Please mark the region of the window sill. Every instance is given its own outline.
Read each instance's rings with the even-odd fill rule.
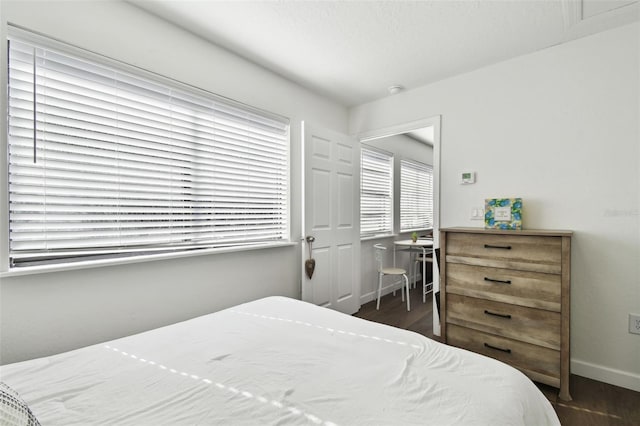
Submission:
[[[378,234],[376,235],[366,236],[360,238],[360,241],[367,241],[379,239],[391,238],[398,237],[399,234]]]
[[[418,233],[433,232],[433,227],[429,227],[431,228],[419,228],[413,229],[401,230],[400,233],[409,233],[414,232]]]
[[[35,266],[11,269],[7,271],[0,272],[0,277],[5,278],[18,276],[74,270],[126,264],[138,263],[161,260],[227,253],[267,249],[284,247],[297,246],[296,242],[280,242],[251,246],[214,248],[191,251],[167,253],[120,258],[83,261],[63,264]]]

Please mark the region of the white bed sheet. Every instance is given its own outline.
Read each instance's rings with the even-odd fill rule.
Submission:
[[[269,297],[167,327],[57,355],[0,367],[0,378],[20,393],[43,425],[272,425],[322,424],[335,425],[558,425],[559,421],[549,402],[526,376],[503,363],[466,351],[444,345],[412,332],[363,320],[288,298]]]

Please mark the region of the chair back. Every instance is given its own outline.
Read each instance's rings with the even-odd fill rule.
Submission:
[[[377,265],[378,272],[380,272],[383,268],[383,261],[385,253],[387,249],[386,247],[380,244],[375,244],[374,247],[374,254]]]

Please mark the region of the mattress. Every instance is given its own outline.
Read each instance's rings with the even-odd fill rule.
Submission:
[[[442,344],[415,333],[353,317],[307,303],[283,297],[269,297],[166,327],[56,355],[0,367],[0,378],[21,395],[42,425],[444,425],[559,425],[558,419],[549,402],[529,379],[517,370],[493,359]]]

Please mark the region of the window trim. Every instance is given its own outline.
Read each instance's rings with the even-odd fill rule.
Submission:
[[[285,154],[283,158],[286,162],[285,183],[287,189],[283,205],[286,221],[282,240],[250,243],[239,245],[213,246],[194,249],[176,247],[170,251],[158,253],[148,252],[137,255],[120,256],[116,253],[110,258],[73,260],[66,262],[16,267],[10,266],[9,234],[10,227],[8,178],[6,182],[6,188],[3,192],[3,219],[2,266],[0,270],[0,276],[13,276],[54,271],[79,269],[107,265],[135,263],[155,260],[255,250],[259,249],[283,247],[294,245],[291,235],[292,218],[291,131],[291,120],[287,117],[246,104],[209,91],[115,59],[7,24],[3,60],[8,61],[9,57],[8,40],[13,38],[30,43],[34,43],[102,65],[116,68],[125,73],[130,73],[145,79],[183,91],[223,102],[232,107],[240,108],[248,112],[285,123],[287,127]],[[8,112],[8,94],[5,90],[2,106],[4,111]],[[5,166],[2,173],[8,174],[8,155],[3,155]],[[8,148],[8,136],[6,132],[1,138]],[[3,73],[3,80],[8,84],[8,73]],[[5,116],[3,120],[8,132],[8,120]]]
[[[361,152],[360,177],[360,203],[361,207],[360,216],[360,239],[373,238],[382,238],[392,236],[394,233],[394,220],[395,216],[394,211],[395,210],[394,205],[395,187],[394,183],[395,179],[395,155],[391,152],[386,151],[369,145],[362,144],[360,148]],[[362,182],[364,174],[363,167],[364,161],[361,161],[365,151],[367,151],[388,157],[390,169],[389,170],[390,181],[389,186],[389,199],[390,203],[389,216],[389,229],[385,230],[365,233],[363,232],[362,219],[363,208],[362,207],[362,196],[363,186]]]
[[[201,249],[194,251],[177,251],[168,253],[154,254],[94,260],[88,260],[65,263],[31,266],[11,269],[0,272],[0,278],[4,278],[29,275],[94,268],[141,263],[162,260],[178,259],[191,257],[243,252],[248,252],[256,250],[276,249],[289,247],[299,245],[291,241],[286,242],[277,242],[238,247],[222,247]]]
[[[434,179],[433,172],[433,166],[426,163],[415,160],[409,159],[400,159],[400,184],[399,207],[399,211],[400,221],[399,225],[401,233],[429,230],[433,228],[433,180]],[[430,170],[431,174],[431,216],[430,214],[431,224],[424,227],[402,228],[402,206],[403,184],[402,173],[404,164],[420,167],[424,167],[427,171],[427,174]]]

